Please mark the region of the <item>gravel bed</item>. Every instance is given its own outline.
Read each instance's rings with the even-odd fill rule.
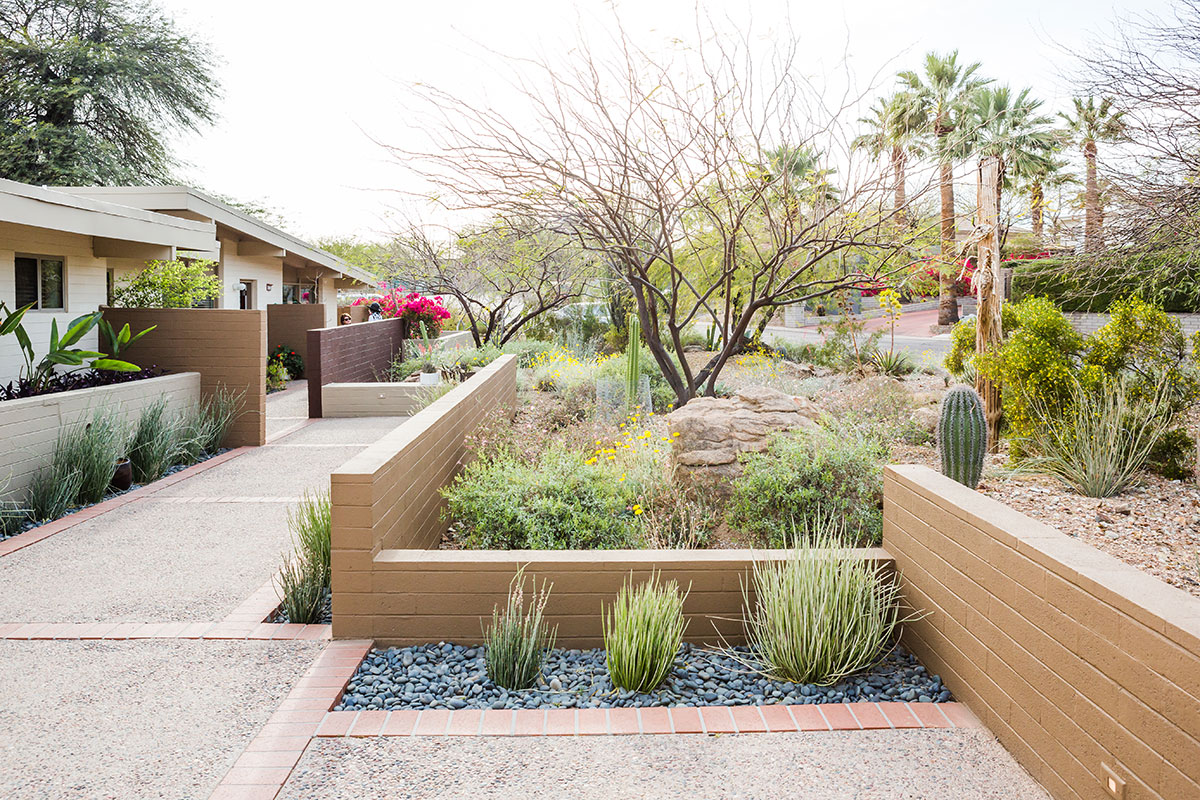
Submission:
[[[764,678],[745,663],[751,658],[748,648],[735,648],[732,655],[683,645],[672,673],[660,690],[646,695],[614,689],[606,671],[604,650],[552,650],[535,689],[508,692],[487,680],[483,648],[441,643],[434,645],[372,650],[349,683],[344,697],[335,710],[448,708],[505,709],[554,707],[575,708],[836,703],[862,701],[894,701],[947,702],[952,697],[937,675],[930,675],[911,653],[898,647],[874,668],[829,687],[781,682]]]
[[[0,527],[0,541],[4,540],[36,528],[55,520],[36,521],[28,520],[6,534],[4,527]],[[181,464],[170,467],[164,472],[164,478],[195,465],[206,461],[229,450],[229,448],[222,448],[215,453],[206,455],[197,461],[189,464]],[[103,502],[151,484],[142,484],[134,483],[126,491],[108,491],[101,502]],[[62,516],[67,516],[97,504],[90,503],[72,507],[66,510]]]
[[[326,588],[322,604],[320,614],[315,624],[332,624],[332,595],[330,590]],[[269,619],[269,623],[288,624],[290,621],[287,610],[281,604]]]

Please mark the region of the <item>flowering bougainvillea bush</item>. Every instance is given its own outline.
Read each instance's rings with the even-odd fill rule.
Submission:
[[[401,287],[377,296],[361,298],[354,301],[353,305],[367,305],[377,301],[380,305],[384,319],[401,318],[410,323],[410,338],[421,338],[421,327],[419,323],[424,322],[429,336],[434,337],[440,334],[444,325],[451,316],[450,310],[446,308],[441,297],[429,297],[416,292],[406,292]]]

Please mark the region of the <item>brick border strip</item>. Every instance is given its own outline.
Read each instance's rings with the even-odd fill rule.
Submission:
[[[981,724],[966,707],[958,703],[863,702],[842,704],[767,705],[585,709],[495,710],[464,709],[332,711],[324,715],[315,734],[317,738],[396,736],[582,736],[586,735],[731,734],[909,729],[980,728]]]
[[[235,448],[131,491],[111,498],[4,540],[0,542],[0,557],[5,556],[108,512],[148,497],[176,483],[224,463],[254,448],[247,446]]]
[[[339,700],[343,689],[373,645],[371,640],[344,640],[329,643],[234,763],[211,795],[211,800],[272,800],[280,791],[303,754],[326,714]]]
[[[228,622],[164,622],[40,623],[0,623],[0,641],[92,640],[115,641],[136,639],[271,640],[331,640],[331,626],[327,624],[296,624]]]

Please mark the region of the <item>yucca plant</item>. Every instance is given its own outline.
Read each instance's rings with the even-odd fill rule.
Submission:
[[[781,563],[755,562],[752,576],[753,598],[745,581],[743,585],[745,631],[759,670],[768,677],[791,682],[829,685],[875,664],[890,649],[901,621],[898,582],[882,577],[873,565],[854,557],[852,551],[835,543],[839,540],[830,532],[811,542],[803,542]]]
[[[328,587],[331,570],[331,500],[328,492],[310,492],[306,491],[297,509],[289,509],[287,514],[288,524],[292,534],[296,550],[304,560],[321,567],[325,577],[323,586]]]
[[[687,626],[682,611],[687,592],[681,595],[675,580],[660,584],[659,575],[655,570],[648,580],[634,588],[631,575],[619,592],[615,603],[604,614],[604,638],[607,668],[615,686],[637,692],[648,692],[657,688],[671,670]]]
[[[1162,384],[1147,396],[1140,394],[1135,397],[1128,382],[1119,379],[1106,381],[1093,391],[1074,383],[1065,412],[1057,412],[1043,402],[1032,400],[1029,405],[1035,423],[1030,434],[1021,441],[1022,449],[1033,454],[1022,464],[1022,468],[1044,472],[1057,478],[1079,494],[1100,498],[1117,495],[1130,485],[1147,463],[1155,444],[1171,425],[1170,387]]]
[[[65,475],[74,470],[81,474],[78,492],[74,500],[78,503],[96,503],[102,500],[113,478],[115,466],[118,459],[124,456],[128,441],[128,431],[121,417],[115,411],[101,409],[94,412],[90,422],[81,423],[65,428],[58,438],[53,458],[54,468],[60,475]]]
[[[303,554],[296,554],[286,560],[276,579],[282,608],[286,612],[289,623],[300,624],[313,624],[319,622],[329,582],[328,570]]]
[[[132,465],[134,480],[139,483],[148,483],[158,479],[171,467],[182,460],[187,450],[186,427],[182,420],[168,413],[168,405],[165,397],[161,397],[144,407],[134,428],[127,455]]]
[[[543,617],[552,585],[544,582],[540,590],[533,578],[533,595],[527,609],[524,599],[524,569],[520,568],[511,581],[506,606],[502,612],[498,606],[494,607],[491,624],[484,629],[485,659],[488,677],[495,685],[512,690],[526,689],[533,686],[542,670],[548,650],[553,649],[558,627],[550,628]]]

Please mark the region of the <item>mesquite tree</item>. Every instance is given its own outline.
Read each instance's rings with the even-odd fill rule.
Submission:
[[[478,104],[426,85],[414,88],[431,109],[427,149],[394,149],[396,156],[437,187],[439,200],[455,209],[480,209],[537,220],[569,234],[613,269],[630,290],[647,346],[681,405],[700,393],[712,393],[722,368],[739,350],[754,320],[786,306],[836,294],[901,266],[890,172],[853,151],[838,117],[844,112],[828,109],[820,92],[800,75],[794,36],[775,36],[776,48],[759,59],[751,51],[762,41],[747,34],[703,31],[698,44],[661,55],[640,47],[618,26],[612,50],[601,55],[582,42],[561,62],[522,60],[513,63],[520,108],[504,109]],[[715,323],[720,328],[722,349],[698,370],[681,357],[684,337],[693,327]]]

